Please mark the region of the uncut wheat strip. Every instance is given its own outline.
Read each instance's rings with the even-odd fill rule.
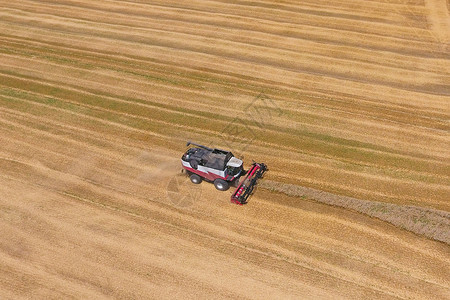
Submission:
[[[237,42],[243,42],[250,43],[254,45],[269,45],[274,48],[296,51],[298,53],[305,53],[309,55],[313,54],[328,57],[331,51],[341,59],[357,60],[363,62],[369,62],[385,66],[407,68],[413,70],[431,71],[441,73],[443,72],[448,73],[448,60],[439,60],[440,63],[433,62],[434,58],[423,58],[419,59],[411,56],[384,53],[379,51],[372,51],[359,48],[327,44],[326,47],[321,43],[289,37],[282,38],[269,34],[262,34],[254,29],[250,30],[239,30],[209,25],[204,25],[197,23],[151,19],[139,17],[139,23],[135,19],[138,17],[131,18],[128,16],[124,21],[119,21],[124,15],[119,14],[111,15],[112,13],[103,13],[97,10],[94,15],[85,10],[74,7],[69,11],[65,8],[57,10],[52,6],[47,5],[39,9],[42,5],[38,7],[32,6],[27,10],[33,13],[48,14],[51,8],[51,15],[56,15],[60,17],[68,17],[72,19],[86,20],[111,24],[115,24],[139,29],[150,28],[161,30],[168,30],[183,33],[189,33],[208,37],[225,39]],[[23,2],[13,8],[23,11],[25,8]],[[192,31],[190,24],[195,24],[195,31]],[[276,43],[270,41],[276,38]],[[76,13],[77,9],[81,11]]]
[[[388,233],[391,231],[401,231],[400,229],[393,227],[381,230],[381,223],[385,226],[383,222],[377,223],[373,220],[366,222],[362,221],[367,217],[357,216],[345,217],[348,211],[336,211],[331,214],[320,211],[318,212],[306,211],[294,217],[293,212],[298,210],[294,209],[288,205],[278,204],[277,201],[270,201],[271,197],[265,197],[262,199],[258,198],[258,205],[269,210],[276,209],[283,211],[276,214],[268,213],[269,219],[259,219],[258,225],[252,227],[257,228],[263,228],[270,224],[270,228],[274,231],[272,226],[280,222],[280,226],[287,236],[282,235],[280,238],[284,239],[298,239],[302,240],[311,238],[314,244],[319,243],[324,239],[328,242],[323,245],[341,251],[340,246],[334,247],[335,243],[342,245],[349,245],[353,242],[357,248],[361,244],[361,255],[369,255],[368,262],[374,262],[379,259],[383,260],[390,259],[389,255],[385,255],[390,251],[388,249],[381,251],[374,251],[374,249],[382,249],[392,242],[396,244],[400,253],[406,250],[414,256],[418,256],[416,262],[422,266],[412,266],[408,263],[410,259],[405,257],[398,260],[390,266],[398,265],[399,270],[403,270],[408,274],[448,288],[448,283],[440,272],[427,267],[427,263],[433,261],[438,265],[443,264],[448,264],[446,251],[441,252],[427,245],[428,240],[424,238],[416,241],[424,245],[413,249],[409,248],[410,244],[409,239],[416,239],[415,235],[411,233],[408,237],[398,238],[398,234]],[[368,235],[368,238],[372,240],[375,247],[367,247],[368,245],[361,242],[361,239],[352,239],[350,234],[346,234],[348,230],[355,231],[356,236],[361,237]],[[314,231],[317,235],[309,236],[307,230],[309,222],[312,224],[316,223]],[[336,223],[344,225],[337,228],[330,229],[327,224]],[[377,235],[373,236],[372,232],[381,232],[385,233],[381,236]],[[299,227],[298,219],[307,223]],[[342,230],[342,236],[333,231],[335,230]],[[440,249],[445,249],[445,245],[439,244],[442,248]],[[346,221],[351,221],[355,224],[351,225]],[[257,215],[251,216],[257,219]],[[365,228],[371,228],[367,232]],[[393,235],[397,238],[392,239]],[[325,213],[326,216],[320,216]],[[298,238],[295,237],[299,234]]]
[[[426,180],[418,176],[417,172],[413,177],[408,171],[394,170],[388,170],[380,172],[377,168],[383,168],[374,163],[370,168],[345,168],[345,164],[337,164],[335,158],[329,163],[319,163],[318,165],[302,161],[291,159],[283,159],[272,154],[273,155],[258,155],[258,159],[271,164],[271,169],[270,176],[284,182],[299,183],[330,191],[334,191],[338,190],[347,194],[361,194],[371,199],[377,199],[377,197],[383,197],[384,201],[401,202],[420,205],[432,205],[442,207],[448,207],[447,199],[449,191],[448,178],[435,175],[428,174],[427,177],[432,179]]]
[[[309,73],[318,74],[325,74],[353,81],[373,82],[379,84],[391,86],[395,79],[394,87],[398,85],[405,89],[421,90],[420,86],[429,85],[435,85],[440,86],[448,77],[429,72],[409,72],[404,69],[400,70],[363,63],[353,62],[351,65],[332,57],[322,57],[319,64],[313,55],[300,55],[293,51],[278,51],[242,43],[234,45],[230,42],[226,43],[221,40],[204,38],[191,35],[179,34],[172,32],[147,31],[138,33],[138,29],[134,29],[132,34],[112,28],[98,29],[88,24],[73,23],[67,20],[63,21],[55,17],[40,18],[36,16],[21,16],[18,20],[16,14],[3,14],[3,21],[38,25],[44,27],[71,32],[82,32],[86,34],[90,31],[92,35],[107,37],[111,36],[120,39],[131,39],[142,40],[144,37],[146,42],[167,47],[195,51],[202,49],[203,53],[235,58],[235,49],[239,47],[239,54],[244,56],[248,60],[281,67],[304,70]],[[361,78],[367,78],[370,73],[370,80]],[[40,23],[35,23],[38,19]],[[189,41],[183,43],[182,40]]]
[[[310,218],[311,217],[313,223],[315,219],[317,223],[318,221],[317,227],[315,226],[317,233],[318,236],[322,235],[321,230],[322,232],[321,228],[324,228],[320,225],[321,221],[321,220],[316,218],[312,216],[305,216],[307,215],[303,216],[306,220]],[[438,275],[443,275],[438,272],[435,274],[437,278],[441,278],[437,281],[446,286],[448,286],[448,283],[446,283],[445,276],[443,277]],[[373,237],[369,238],[372,240],[373,238],[373,243],[377,244],[376,248],[379,249],[383,248],[382,244],[378,245],[377,243],[377,239]],[[443,254],[446,252],[444,250],[444,252],[440,254],[440,256],[442,260],[442,262],[446,261],[447,254]],[[402,247],[403,243],[408,244],[407,240],[402,239],[398,246]],[[422,258],[422,264],[425,266],[428,259],[429,258],[423,257]],[[349,239],[349,235],[343,233],[343,237],[346,241],[348,237]],[[408,265],[408,259],[404,259],[405,266]],[[354,217],[354,219],[357,219],[356,223],[360,223],[362,221],[359,219]],[[372,225],[366,224],[371,228],[375,230],[374,225]],[[434,260],[435,259],[434,255],[430,255],[430,259]],[[333,232],[329,232],[325,234],[328,235],[332,236]],[[332,222],[331,219],[330,221],[326,221],[324,223],[326,229],[326,223],[329,222],[328,223]],[[283,219],[287,219],[286,218],[285,214],[282,215]],[[358,239],[355,239],[355,244],[358,244]],[[378,254],[379,255],[383,255],[381,250]],[[413,250],[406,250],[406,249],[403,251],[409,251],[413,252]],[[357,234],[357,236],[362,236],[364,235]],[[338,233],[334,233],[335,235],[339,235]],[[392,236],[396,236],[398,235],[392,234]],[[334,237],[335,238],[340,240],[340,238]],[[343,227],[344,232],[345,231],[345,227]],[[417,268],[417,270],[415,271],[417,271],[421,268]],[[385,230],[384,232],[389,235]],[[415,236],[413,235],[411,234],[411,236]],[[442,247],[445,248],[445,246]],[[444,263],[447,264],[447,262]],[[294,227],[296,226],[291,226]],[[395,227],[390,227],[393,228]],[[395,229],[398,230],[400,229]],[[425,240],[427,239],[422,239]]]
[[[339,94],[339,89],[352,90],[354,95],[356,90],[359,97],[365,99],[392,99],[387,103],[399,103],[399,101],[407,103],[411,105],[415,99],[420,99],[420,102],[426,101],[427,105],[420,105],[421,110],[429,109],[433,107],[431,97],[433,97],[435,102],[445,104],[441,97],[436,97],[430,94],[416,93],[388,88],[388,92],[384,92],[383,96],[379,96],[381,91],[385,88],[379,86],[375,89],[368,85],[354,82],[350,85],[343,83],[336,83],[340,81],[330,78],[324,88],[318,88],[317,86],[322,80],[313,79],[314,76],[310,74],[302,74],[302,78],[296,78],[294,82],[292,75],[298,77],[298,73],[294,73],[290,71],[271,68],[265,71],[266,66],[258,66],[241,61],[235,67],[241,74],[244,69],[246,75],[257,78],[261,78],[261,74],[265,75],[263,79],[273,79],[279,81],[282,79],[292,85],[301,86],[308,91],[319,91],[327,93],[332,90],[332,95]],[[186,59],[186,55],[179,55],[177,50],[173,51],[166,47],[165,52],[158,51],[151,57],[160,59],[167,56],[167,52],[173,52],[171,59],[176,61],[176,63],[190,65],[201,62],[203,66],[214,69],[223,68],[223,61],[219,64],[217,60],[211,61],[210,57],[203,54],[196,54],[196,56],[204,56],[201,60],[194,59],[191,54],[190,59]],[[142,55],[142,46],[135,43],[131,48],[128,42],[127,52]],[[118,49],[120,43],[116,40],[111,48],[107,46],[108,42],[104,39],[99,39],[103,41],[95,44],[98,48],[101,44],[103,48]],[[39,34],[33,28],[29,28],[27,36],[31,33],[35,37]],[[227,68],[234,69],[235,62],[227,60]],[[61,36],[57,39],[67,39],[67,34],[56,34]],[[11,33],[11,30],[14,25],[10,25],[6,30]],[[49,32],[41,37],[45,40],[48,37]],[[153,48],[160,49],[162,48],[151,46],[145,46],[145,48]],[[23,36],[23,31],[16,32],[19,36]],[[286,74],[290,74],[290,80],[287,80]],[[89,38],[91,48],[93,38]],[[77,38],[80,44],[81,42],[79,35]],[[68,40],[68,44],[72,44],[72,40]],[[371,89],[372,93],[366,91]],[[385,97],[389,94],[392,97]],[[250,66],[246,67],[247,63]],[[360,88],[354,88],[360,86]]]
[[[342,194],[393,203],[431,207],[443,210],[449,209],[448,200],[448,185],[440,188],[433,188],[427,187],[426,191],[419,188],[421,184],[411,183],[406,185],[403,183],[389,183],[388,179],[372,181],[368,183],[363,180],[370,176],[363,172],[352,174],[340,170],[332,169],[328,172],[331,177],[334,174],[342,176],[341,180],[323,176],[324,172],[322,167],[317,170],[315,175],[299,174],[292,170],[272,170],[271,176],[278,181],[287,182],[294,184],[298,184],[332,192]],[[426,183],[421,185],[427,186]]]
[[[342,196],[355,197],[353,198],[365,199],[368,201],[373,201],[385,203],[390,203],[402,206],[415,206],[447,211],[449,209],[448,202],[444,201],[424,199],[417,199],[408,198],[400,195],[391,195],[374,190],[370,190],[366,188],[361,188],[352,186],[348,187],[338,183],[336,184],[330,184],[327,180],[304,177],[297,180],[294,179],[290,176],[286,176],[279,172],[274,171],[271,178],[275,181],[289,184],[302,186],[306,188],[311,188],[337,195]]]
[[[298,196],[304,194],[305,197],[312,197],[321,202],[358,211],[389,222],[395,225],[408,230],[443,242],[447,244],[450,242],[450,237],[447,230],[450,226],[450,216],[446,211],[432,210],[426,208],[413,206],[401,206],[394,204],[389,204],[375,201],[375,202],[335,195],[316,190],[293,185],[284,185],[274,182],[266,182],[268,188],[273,188],[278,191]]]
[[[314,216],[304,215],[298,217],[297,220],[301,219],[306,221],[307,220],[311,218],[312,222],[319,222],[315,225],[314,226],[315,228],[319,228],[323,225],[329,224],[329,223],[333,221],[325,220],[324,219],[324,223],[321,223],[321,218],[318,218]],[[343,233],[343,236],[348,236],[348,235],[344,233],[346,230],[346,226],[342,227]],[[316,233],[321,236],[320,229],[315,229],[319,232]],[[376,238],[372,237],[369,239],[373,239],[375,244],[376,242]],[[437,282],[442,282],[442,278],[438,279],[437,278]],[[283,219],[287,218],[286,217],[285,214],[282,213]],[[364,234],[360,235],[362,233],[357,233],[358,236],[364,236],[362,235]],[[298,220],[296,225],[291,226],[294,227],[298,226]],[[282,206],[284,210],[286,210],[286,206]],[[262,205],[264,203],[259,202],[258,204]],[[422,262],[426,264],[426,259]],[[263,226],[264,225],[259,225],[259,227]],[[444,287],[445,285],[445,280],[444,282]],[[331,231],[329,234],[331,235]],[[430,279],[434,281],[434,280],[430,278]],[[356,240],[355,243],[357,243]]]

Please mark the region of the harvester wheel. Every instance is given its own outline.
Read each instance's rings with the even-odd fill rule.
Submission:
[[[200,184],[202,182],[202,178],[198,175],[196,174],[192,174],[191,176],[190,174],[190,179],[192,183],[196,184]]]
[[[229,185],[227,181],[220,179],[216,179],[214,182],[214,184],[216,188],[217,189],[221,191],[226,191],[229,187]]]

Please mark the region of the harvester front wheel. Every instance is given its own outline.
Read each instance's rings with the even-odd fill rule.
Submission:
[[[216,179],[214,182],[214,184],[217,190],[224,191],[226,191],[229,187],[229,185],[227,181],[220,179]]]
[[[200,184],[202,182],[202,178],[198,175],[196,174],[192,174],[191,176],[190,174],[190,179],[192,183],[196,184]]]

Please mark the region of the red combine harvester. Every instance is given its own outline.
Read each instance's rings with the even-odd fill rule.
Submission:
[[[188,142],[187,146],[193,145],[198,147],[191,147],[184,153],[181,160],[183,168],[187,171],[191,181],[195,184],[199,184],[203,180],[214,183],[216,189],[223,191],[228,190],[229,186],[233,185],[237,187],[231,197],[231,202],[241,205],[247,203],[247,200],[252,193],[256,185],[259,178],[262,178],[267,169],[266,165],[262,163],[253,163],[248,171],[244,171],[242,160],[235,157],[231,152],[218,149],[214,149],[201,145],[190,142]],[[240,182],[240,178],[245,175],[245,179]]]

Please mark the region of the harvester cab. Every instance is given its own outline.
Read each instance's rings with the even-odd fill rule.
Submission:
[[[223,191],[228,190],[231,184],[237,187],[231,197],[231,202],[241,205],[247,203],[247,199],[252,193],[256,185],[259,178],[262,178],[267,168],[264,163],[253,163],[250,169],[246,172],[243,167],[243,161],[237,158],[229,151],[214,149],[201,145],[190,142],[186,146],[192,145],[197,146],[188,148],[181,158],[182,166],[186,171],[192,183],[197,184],[201,183],[203,180],[214,183],[216,189]],[[240,181],[241,176],[246,175],[245,179]]]

